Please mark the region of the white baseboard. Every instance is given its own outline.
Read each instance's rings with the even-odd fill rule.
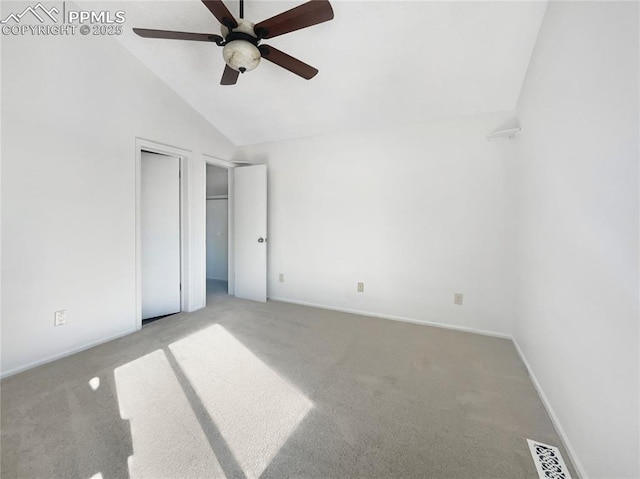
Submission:
[[[461,326],[453,325],[406,317],[382,314],[373,312],[356,310],[325,305],[295,300],[277,297],[269,297],[270,300],[294,304],[347,313],[405,322],[430,326],[459,331],[473,333],[493,337],[505,339],[513,339],[511,335],[502,333]]]
[[[580,478],[584,479],[588,478],[583,466],[569,440],[556,414],[530,365],[525,356],[516,339],[512,338],[513,342],[518,353],[527,370],[531,380],[538,394],[541,399],[546,410],[553,423],[556,430],[564,446],[567,451],[574,466]]]
[[[97,341],[53,355],[37,360],[2,373],[0,375],[0,379],[2,379],[36,367],[86,350],[102,344],[119,338],[128,335],[137,331],[134,327],[133,329],[125,331]]]

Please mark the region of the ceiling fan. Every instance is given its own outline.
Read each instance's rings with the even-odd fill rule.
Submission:
[[[237,81],[239,74],[255,69],[263,58],[308,80],[318,73],[317,69],[271,46],[259,43],[264,40],[331,20],[334,16],[332,8],[328,0],[311,0],[303,4],[256,24],[244,19],[244,0],[240,0],[240,18],[236,20],[221,0],[201,0],[220,23],[222,36],[215,34],[180,32],[174,31],[133,28],[134,32],[141,37],[150,38],[172,39],[211,42],[223,47],[223,57],[226,64],[221,81],[221,85],[234,85]]]

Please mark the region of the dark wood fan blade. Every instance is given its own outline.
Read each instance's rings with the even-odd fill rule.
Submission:
[[[236,28],[238,25],[236,21],[231,13],[224,4],[221,0],[201,0],[205,5],[221,24],[226,26],[231,29]]]
[[[138,35],[142,37],[149,38],[172,39],[198,41],[219,43],[223,41],[223,39],[220,35],[171,31],[147,29],[133,28],[133,31]]]
[[[223,85],[232,85],[236,84],[239,74],[239,72],[233,69],[227,65],[225,67],[222,78],[220,84]]]
[[[318,73],[317,69],[279,50],[267,45],[260,45],[259,49],[263,58],[276,64],[286,69],[299,76],[308,80],[314,77]]]
[[[333,10],[328,0],[312,0],[306,3],[263,21],[255,25],[254,32],[261,38],[270,38],[321,23],[325,22],[334,18]]]

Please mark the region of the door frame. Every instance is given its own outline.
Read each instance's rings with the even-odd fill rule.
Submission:
[[[180,311],[190,311],[189,297],[190,285],[188,280],[190,264],[189,259],[189,222],[188,183],[191,151],[153,141],[136,137],[135,142],[135,312],[134,317],[136,330],[140,330],[142,326],[142,239],[141,220],[142,156],[142,150],[174,157],[179,159],[180,183],[179,201],[180,205],[180,281],[181,285],[180,298]]]
[[[203,198],[204,206],[203,219],[205,227],[204,230],[203,255],[204,260],[202,266],[201,276],[203,279],[203,295],[206,304],[206,223],[206,185],[207,181],[206,166],[210,165],[222,168],[227,170],[228,192],[228,294],[232,296],[235,295],[235,280],[233,232],[234,228],[234,214],[233,171],[238,165],[232,162],[224,160],[208,155],[202,155],[204,162],[204,181]]]

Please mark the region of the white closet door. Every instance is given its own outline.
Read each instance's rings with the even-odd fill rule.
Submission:
[[[235,296],[242,298],[258,301],[265,302],[267,297],[267,165],[256,165],[247,167],[235,168],[234,173],[234,223]]]
[[[179,312],[181,308],[180,301],[180,193],[179,158],[150,153],[142,152],[141,175],[141,225],[142,285],[142,320]]]

